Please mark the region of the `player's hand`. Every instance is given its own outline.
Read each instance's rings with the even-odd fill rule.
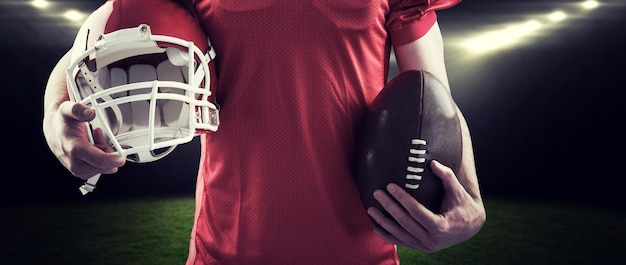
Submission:
[[[377,227],[374,232],[387,241],[397,245],[415,249],[430,253],[458,244],[472,237],[482,228],[486,218],[486,214],[482,203],[475,201],[459,182],[451,169],[433,160],[431,167],[433,171],[443,182],[445,193],[440,214],[436,214],[428,209],[396,184],[390,184],[386,187],[389,193],[380,190],[374,191],[374,196],[396,221],[389,219],[381,211],[371,206],[367,212],[383,229]]]
[[[113,149],[105,142],[105,138],[100,130],[94,130],[93,134],[95,144],[90,143],[85,122],[92,121],[95,117],[95,112],[85,105],[69,101],[65,101],[59,105],[59,109],[53,115],[44,127],[44,132],[48,145],[53,153],[65,168],[66,168],[75,176],[85,180],[99,173],[110,174],[117,172],[119,167],[125,165],[125,158],[113,153]]]

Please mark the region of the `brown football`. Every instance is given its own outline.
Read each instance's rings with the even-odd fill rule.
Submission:
[[[357,141],[357,148],[355,166],[355,175],[361,198],[365,208],[374,207],[389,215],[373,197],[374,190],[380,189],[386,192],[386,186],[390,183],[396,183],[429,209],[437,214],[440,210],[444,192],[441,180],[431,171],[430,164],[432,160],[436,160],[449,167],[457,174],[461,164],[462,150],[462,141],[460,124],[456,105],[449,91],[442,82],[430,73],[425,71],[406,71],[393,78],[381,91],[371,104],[365,117]]]

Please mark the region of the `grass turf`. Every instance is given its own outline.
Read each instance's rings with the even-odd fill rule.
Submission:
[[[95,265],[116,264],[184,264],[187,253],[189,235],[193,219],[193,198],[142,198],[133,200],[72,202],[4,207],[0,212],[0,264],[91,264]],[[477,236],[464,243],[432,254],[428,254],[399,247],[401,264],[499,264],[551,264],[626,264],[626,240],[625,212],[621,210],[601,209],[587,205],[546,201],[530,201],[486,198],[488,217],[486,225]]]

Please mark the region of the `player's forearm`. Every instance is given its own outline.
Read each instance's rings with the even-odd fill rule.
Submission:
[[[60,104],[65,101],[69,100],[69,97],[66,86],[65,71],[69,65],[70,61],[70,57],[69,52],[62,57],[52,71],[47,84],[44,95],[43,110],[44,110],[43,117],[43,131],[46,136],[48,134],[52,121],[52,117],[58,110]]]
[[[69,98],[66,86],[66,80],[65,71],[69,65],[70,56],[68,52],[60,59],[52,71],[49,77],[44,96],[44,123],[47,117],[49,117],[52,113],[56,112],[60,104],[65,101],[69,100]]]

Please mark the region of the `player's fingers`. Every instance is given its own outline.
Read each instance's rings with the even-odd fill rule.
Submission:
[[[448,167],[442,164],[436,160],[432,160],[431,164],[430,165],[431,169],[435,175],[436,175],[445,183],[443,184],[448,183],[456,181],[458,184],[458,182],[453,171]]]
[[[114,150],[108,143],[102,132],[102,128],[95,128],[92,132],[93,137],[94,141],[94,145],[103,151],[107,153],[111,153],[115,151]]]
[[[408,235],[406,231],[400,227],[397,223],[388,218],[379,210],[374,207],[371,207],[367,210],[368,214],[381,226],[375,228],[374,232],[386,241],[396,245],[405,246],[417,249],[425,249],[425,245],[421,242],[419,238],[413,237]]]
[[[119,168],[96,169],[91,165],[85,162],[80,162],[78,163],[74,163],[70,169],[69,169],[72,174],[78,178],[85,180],[86,180],[98,174],[113,174],[117,172]]]
[[[423,227],[393,199],[385,192],[381,190],[374,191],[374,196],[388,213],[395,219],[395,221],[385,218],[380,220],[389,223],[385,229],[404,242],[412,242],[416,237],[419,238],[427,234]]]
[[[100,146],[95,146],[88,143],[83,143],[81,144],[77,144],[72,151],[72,157],[78,158],[78,161],[73,162],[68,169],[76,176],[80,178],[87,178],[99,173],[110,174],[117,172],[118,168],[124,165],[126,161],[124,157],[121,157],[117,154],[110,152],[103,151],[107,146],[98,145]]]
[[[119,156],[118,154],[105,152],[96,146],[91,147],[93,148],[89,148],[83,152],[84,156],[82,156],[84,161],[96,168],[103,170],[120,167],[124,165],[126,161],[124,157]]]
[[[386,241],[392,244],[396,245],[400,245],[401,246],[406,244],[395,237],[390,234],[386,231],[385,230],[378,227],[375,227],[373,232],[382,238]]]
[[[444,187],[446,197],[450,197],[457,198],[461,193],[465,193],[465,190],[458,180],[454,172],[448,167],[435,160],[433,160],[430,165],[433,172],[436,175],[441,179]]]
[[[391,183],[386,187],[389,192],[404,208],[403,212],[407,212],[411,220],[397,220],[402,225],[415,236],[419,238],[423,238],[428,236],[428,230],[424,227],[429,227],[438,219],[436,215],[399,186],[395,183]],[[410,221],[415,224],[407,224]]]
[[[417,239],[411,236],[399,225],[394,221],[388,218],[379,210],[371,206],[367,211],[367,212],[379,225],[383,229],[390,235],[386,236],[391,239],[391,235],[394,238],[393,241],[398,242],[405,242],[402,244],[412,243],[416,243]]]
[[[85,122],[91,121],[95,118],[95,114],[94,110],[88,107],[83,104],[78,103],[69,101],[64,101],[59,107],[59,111],[63,116],[67,118],[71,118],[78,121]]]

